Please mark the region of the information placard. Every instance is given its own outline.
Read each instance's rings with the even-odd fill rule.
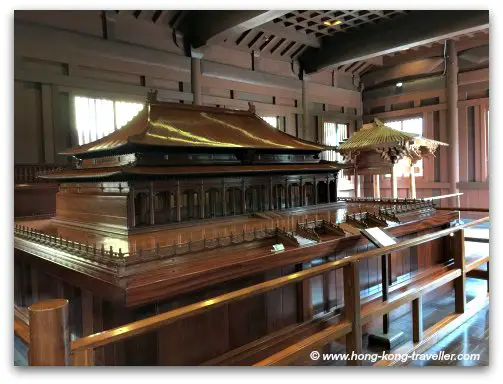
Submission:
[[[361,233],[371,241],[376,247],[380,248],[396,244],[396,240],[391,237],[380,228],[378,227],[372,227],[374,228],[361,229]]]

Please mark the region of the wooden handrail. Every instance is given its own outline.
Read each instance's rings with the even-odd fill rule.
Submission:
[[[14,334],[22,340],[25,344],[29,345],[30,343],[30,334],[29,325],[24,321],[15,316],[14,319]]]
[[[489,212],[489,209],[485,208],[473,208],[453,207],[435,207],[436,210],[441,210],[458,211],[477,212]]]
[[[346,335],[350,332],[350,324],[345,319],[338,323],[330,326],[254,364],[254,366],[263,366],[286,365],[293,361],[307,352],[315,350],[321,347],[331,341]],[[444,272],[435,279],[424,284],[414,287],[386,302],[374,302],[367,306],[362,307],[361,320],[361,325],[365,325],[373,319],[378,317],[414,300],[435,289],[451,281],[460,276],[462,272],[458,269]]]
[[[244,288],[225,294],[157,315],[122,326],[95,334],[73,341],[71,347],[72,351],[77,351],[90,348],[96,348],[134,336],[145,333],[178,320],[202,313],[229,303],[260,294],[276,289],[294,282],[298,282],[324,273],[328,271],[342,267],[350,263],[349,259],[344,258],[302,271]]]
[[[389,253],[396,252],[418,245],[450,235],[460,230],[481,224],[489,221],[489,217],[484,217],[484,218],[473,221],[462,225],[449,228],[429,234],[428,234],[411,239],[389,246],[381,248],[377,248],[372,250],[363,252],[349,257],[353,260],[351,261],[362,260],[377,256],[381,256]]]
[[[148,318],[130,323],[126,325],[78,339],[72,342],[71,348],[73,352],[102,346],[148,332],[181,319],[196,315],[232,302],[267,292],[294,282],[298,282],[324,273],[329,271],[343,267],[349,263],[401,250],[446,236],[463,229],[486,222],[490,219],[486,217],[463,225],[450,228],[408,240],[392,246],[371,250],[317,266],[312,268],[231,292]]]
[[[21,308],[14,304],[14,334],[20,338],[25,344],[29,345],[30,341],[29,320],[28,314],[26,308]]]
[[[465,193],[459,192],[457,193],[450,194],[444,195],[430,197],[424,198],[422,199],[428,201],[434,200],[437,200],[447,198],[460,196],[464,194]]]

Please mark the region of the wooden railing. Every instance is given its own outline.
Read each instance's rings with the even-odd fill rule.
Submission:
[[[47,344],[45,348],[54,348],[54,351],[48,351],[47,356],[63,355],[46,362],[39,354],[35,360],[30,359],[30,365],[58,365],[52,363],[57,360],[60,366],[71,360],[73,365],[94,365],[94,349],[150,332],[176,321],[197,315],[233,302],[269,292],[269,291],[341,268],[343,269],[344,289],[344,319],[337,323],[255,364],[259,366],[289,364],[306,353],[345,336],[347,353],[360,353],[362,341],[362,326],[368,323],[374,318],[386,314],[407,303],[412,302],[413,310],[413,342],[421,342],[424,335],[422,327],[422,296],[443,285],[453,281],[455,293],[455,310],[457,314],[463,314],[466,308],[465,277],[469,268],[465,265],[464,242],[464,229],[487,222],[489,218],[485,218],[404,241],[395,245],[363,252],[305,270],[234,291],[109,330],[78,339],[69,344],[53,330],[46,329],[45,342],[50,335],[60,342]],[[445,237],[450,238],[453,261],[451,268],[443,270],[428,280],[410,288],[406,291],[394,296],[383,302],[378,301],[362,306],[360,300],[359,263],[367,259],[399,251]],[[43,321],[41,312],[31,306],[30,311],[30,326],[35,327],[34,321]],[[51,313],[47,306],[55,305],[53,310],[60,311],[61,302],[56,299],[44,307],[47,317]],[[470,268],[489,261],[489,257],[483,257],[476,262],[470,264]],[[30,351],[36,339],[32,337]],[[358,361],[348,361],[348,364],[358,364]],[[33,346],[36,351],[39,346]]]
[[[115,249],[111,246],[107,249],[104,244],[94,244],[76,242],[60,236],[56,237],[26,226],[15,224],[14,233],[17,238],[31,241],[43,245],[48,245],[54,248],[70,252],[74,255],[88,259],[112,265],[119,269],[123,266],[125,266],[182,255],[231,246],[264,239],[271,239],[278,236],[278,234],[291,234],[277,227],[270,228],[256,229],[256,228],[251,231],[234,233],[227,235],[185,242],[177,242],[175,241],[171,244],[161,246],[158,242],[154,248],[144,250],[140,248],[137,252],[122,252],[122,248]]]

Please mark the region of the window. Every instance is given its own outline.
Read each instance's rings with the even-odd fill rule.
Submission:
[[[423,132],[423,121],[422,117],[417,117],[419,118],[414,118],[392,121],[385,122],[385,125],[397,130],[417,135],[422,136]],[[408,159],[403,159],[398,162],[397,167],[397,177],[408,177],[410,169],[408,163]],[[423,160],[418,160],[414,167],[414,172],[415,176],[423,176]],[[386,177],[390,177],[389,173]]]
[[[75,110],[76,126],[78,134],[79,146],[99,139],[122,127],[134,117],[142,109],[144,105],[140,103],[124,102],[105,99],[98,99],[79,96],[76,96],[74,100],[75,104]]]
[[[278,118],[275,116],[261,116],[261,118],[267,122],[267,123],[275,128],[278,128]]]
[[[342,142],[347,139],[348,135],[348,124],[343,124],[331,122],[325,122],[323,126],[323,144],[330,146],[338,146]],[[330,161],[342,161],[342,156],[335,151],[324,151],[322,154],[322,159]]]

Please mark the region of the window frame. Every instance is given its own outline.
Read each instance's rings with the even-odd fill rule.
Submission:
[[[100,139],[112,133],[121,128],[134,118],[145,106],[145,100],[140,101],[135,97],[128,97],[128,94],[121,97],[117,95],[102,94],[91,92],[71,92],[69,96],[69,105],[72,118],[73,129],[75,133],[75,137],[76,145],[84,145]],[[94,135],[91,130],[87,130],[79,129],[79,123],[77,102],[78,98],[87,99],[92,99],[95,103],[98,100],[112,103],[113,118],[113,130],[104,130],[98,131],[99,124],[94,123]],[[117,119],[118,111],[117,105],[120,103],[129,103],[133,105],[137,104],[136,108],[137,112],[128,119],[124,119],[125,123],[119,126],[118,117]],[[96,104],[94,106],[94,112],[96,112]]]

